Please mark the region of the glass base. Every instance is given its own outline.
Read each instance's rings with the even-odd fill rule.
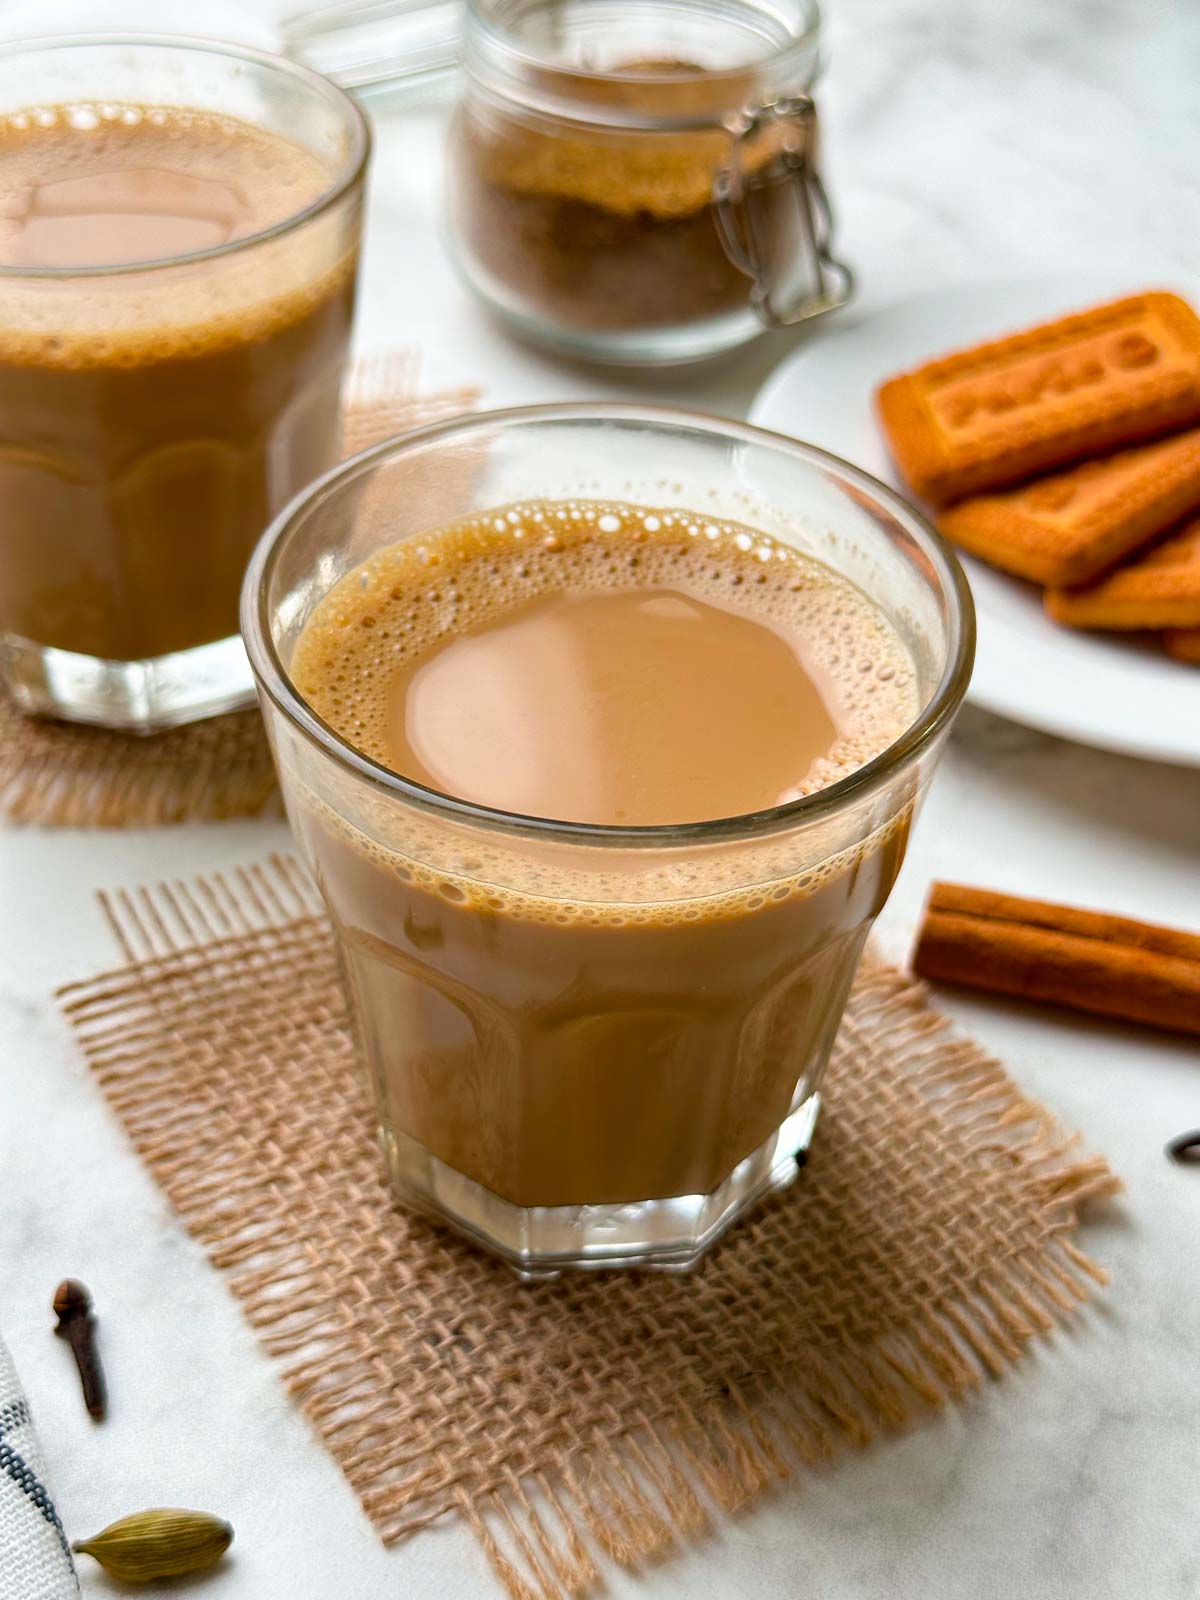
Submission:
[[[254,704],[256,698],[249,662],[238,635],[186,650],[139,661],[111,661],[44,646],[10,633],[0,636],[0,662],[4,682],[17,706],[24,712],[131,733],[148,734]]]
[[[385,1127],[380,1135],[395,1189],[402,1203],[434,1221],[446,1225],[505,1260],[524,1279],[555,1278],[564,1270],[635,1267],[674,1271],[688,1271],[731,1224],[766,1194],[789,1186],[803,1165],[819,1112],[820,1096],[813,1092],[795,1108],[773,1136],[743,1160],[719,1187],[710,1193],[627,1203],[524,1208],[503,1199],[444,1163],[406,1135]]]

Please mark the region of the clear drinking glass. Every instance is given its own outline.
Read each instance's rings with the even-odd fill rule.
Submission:
[[[238,596],[246,562],[264,526],[299,489],[338,458],[341,385],[351,327],[369,137],[363,116],[344,93],[306,68],[251,50],[184,39],[112,35],[30,41],[0,48],[0,126],[11,134],[64,117],[83,130],[178,109],[234,117],[311,151],[329,177],[318,196],[264,231],[170,258],[88,267],[0,267],[0,680],[22,710],[146,733],[253,702],[253,683],[237,631]]]
[[[794,1177],[817,1115],[817,1090],[868,929],[891,889],[913,815],[969,679],[975,629],[969,593],[953,555],[924,521],[885,486],[819,450],[737,423],[621,404],[532,407],[439,423],[364,453],[314,484],[267,530],[248,571],[241,618],[292,826],[329,909],[392,1178],[401,1200],[493,1249],[525,1275],[620,1263],[686,1268],[745,1206]],[[814,555],[858,585],[898,629],[915,663],[921,706],[910,727],[879,757],[824,791],[755,815],[676,826],[606,827],[510,815],[420,787],[358,753],[311,711],[288,677],[294,647],[309,615],[332,586],[375,551],[488,507],[579,495],[727,515]]]
[[[521,332],[576,355],[608,362],[665,363],[695,360],[841,305],[852,291],[851,273],[833,254],[831,211],[820,176],[816,108],[811,93],[821,63],[818,0],[644,0],[466,0],[463,39],[465,86],[449,144],[447,207],[454,258],[478,295]]]

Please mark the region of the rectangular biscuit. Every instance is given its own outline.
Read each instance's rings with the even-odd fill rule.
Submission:
[[[1200,628],[1167,630],[1163,636],[1164,647],[1169,655],[1180,661],[1200,665]]]
[[[1013,484],[1038,473],[1200,422],[1200,319],[1182,299],[1170,293],[1149,291],[1047,323],[1036,328],[935,360],[883,384],[875,399],[894,459],[913,491],[939,507],[981,491]]]
[[[1045,606],[1050,617],[1074,627],[1116,630],[1200,627],[1200,517],[1194,517],[1155,546],[1091,585],[1070,589],[1053,588],[1046,591]]]
[[[1194,429],[1148,445],[1136,446],[998,494],[970,498],[940,515],[937,526],[950,541],[1002,569],[1043,584],[1059,587],[1086,584],[1200,506],[1200,429]]]

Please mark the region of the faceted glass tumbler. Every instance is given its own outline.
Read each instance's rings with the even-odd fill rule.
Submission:
[[[245,565],[264,527],[304,484],[334,463],[340,450],[341,388],[351,332],[369,135],[360,110],[341,90],[305,68],[261,52],[182,38],[106,34],[30,41],[0,47],[0,122],[17,130],[62,119],[81,130],[161,118],[175,110],[232,118],[301,147],[317,159],[323,189],[273,226],[184,254],[76,267],[0,265],[0,683],[24,712],[145,734],[254,702],[254,684],[236,626]]]
[[[821,1079],[868,930],[893,885],[911,821],[969,678],[974,635],[969,591],[943,541],[889,489],[823,452],[733,422],[617,404],[537,407],[441,422],[366,452],[314,484],[269,529],[252,560],[243,596],[243,628],[293,830],[327,904],[392,1180],[402,1201],[498,1253],[524,1276],[622,1264],[686,1269],[747,1206],[795,1177],[814,1130]],[[861,588],[900,632],[915,665],[920,705],[912,723],[885,752],[826,790],[751,816],[673,826],[611,827],[517,816],[436,793],[387,770],[348,745],[308,706],[288,675],[298,636],[321,598],[373,552],[485,509],[582,496],[731,517],[821,559]]]

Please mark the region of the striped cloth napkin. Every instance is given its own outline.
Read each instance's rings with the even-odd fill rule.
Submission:
[[[31,1422],[29,1408],[6,1347],[0,1339],[0,1595],[5,1600],[68,1600],[79,1595],[79,1586],[65,1533],[47,1487],[41,1448]]]

